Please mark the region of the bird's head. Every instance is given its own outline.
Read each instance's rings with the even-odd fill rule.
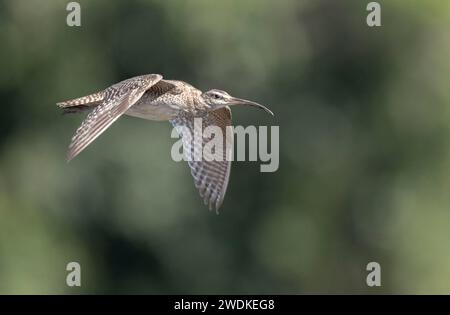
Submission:
[[[226,92],[221,90],[215,89],[202,93],[202,97],[206,104],[210,106],[214,110],[227,106],[240,105],[257,107],[267,112],[273,116],[273,113],[266,107],[262,105],[252,101],[247,100],[234,97],[230,95]]]

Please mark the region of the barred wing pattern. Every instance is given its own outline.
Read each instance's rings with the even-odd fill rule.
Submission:
[[[214,207],[217,212],[222,204],[227,188],[231,166],[231,161],[233,146],[233,133],[231,123],[231,111],[228,106],[208,113],[207,115],[198,118],[202,118],[202,124],[194,124],[194,118],[191,114],[183,113],[176,118],[170,121],[182,137],[184,154],[187,159],[195,185],[204,201],[205,205],[208,205],[210,210]],[[209,146],[211,140],[217,134],[205,135],[205,129],[209,126],[218,126],[221,130],[221,139],[222,149],[218,146],[211,150],[204,150],[205,146]],[[194,141],[196,132],[201,136],[201,141]],[[214,157],[220,157],[216,160]]]
[[[150,88],[162,79],[162,76],[158,74],[150,74],[137,77],[126,80],[113,85],[103,91],[103,100],[101,104],[96,107],[86,118],[76,132],[72,139],[67,157],[68,162],[76,156],[90,144],[124,113]]]

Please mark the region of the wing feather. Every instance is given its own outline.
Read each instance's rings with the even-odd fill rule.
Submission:
[[[162,76],[158,74],[151,74],[132,78],[118,83],[104,90],[104,98],[101,104],[96,107],[87,117],[78,129],[72,139],[66,160],[70,161],[82,151],[133,105],[147,90],[162,79]]]
[[[182,135],[184,153],[187,154],[188,164],[191,170],[195,185],[204,201],[205,204],[209,206],[210,210],[214,208],[218,210],[222,204],[225,196],[228,184],[231,166],[231,160],[233,145],[233,134],[231,124],[231,113],[230,108],[226,107],[211,112],[202,118],[202,123],[201,127],[203,131],[209,126],[217,126],[221,128],[222,144],[223,146],[219,152],[221,159],[217,160],[213,157],[208,155],[208,151],[204,150],[205,145],[212,139],[212,135],[209,137],[203,134],[201,144],[194,142],[194,128],[199,129],[200,125],[195,125],[193,116],[185,113],[181,114],[175,119],[170,122],[176,127],[185,127],[183,128],[177,128]],[[202,159],[198,161],[194,159],[202,151]]]

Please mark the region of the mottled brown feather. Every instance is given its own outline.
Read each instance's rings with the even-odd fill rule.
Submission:
[[[171,121],[175,127],[185,127],[190,131],[188,135],[183,134],[183,151],[189,155],[188,162],[195,185],[204,201],[212,210],[213,206],[217,211],[221,206],[225,196],[227,188],[231,166],[231,160],[233,145],[233,134],[231,124],[231,111],[228,106],[211,112],[202,117],[202,129],[212,125],[217,126],[221,128],[223,137],[222,141],[223,145],[221,161],[211,160],[204,156],[202,160],[196,162],[194,158],[195,152],[203,151],[204,146],[210,141],[212,137],[207,138],[203,135],[201,147],[193,141],[194,129],[194,116],[184,113],[180,114],[177,118]],[[227,125],[230,129],[230,133],[226,133]],[[183,129],[179,128],[181,134]]]
[[[137,77],[120,82],[108,88],[103,91],[105,98],[101,105],[97,106],[87,117],[82,124],[77,130],[69,147],[67,158],[69,162],[91,143],[115,121],[131,107],[149,88],[162,79],[162,75],[146,75]]]

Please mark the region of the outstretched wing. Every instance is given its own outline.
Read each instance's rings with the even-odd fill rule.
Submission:
[[[143,94],[146,91],[162,79],[162,76],[158,74],[150,74],[136,77],[120,82],[102,91],[104,96],[102,102],[90,113],[77,130],[72,139],[66,160],[70,161],[89,145],[93,141],[115,121],[131,107]]]
[[[183,150],[188,162],[196,186],[206,205],[208,205],[210,210],[214,207],[217,211],[220,207],[224,199],[227,188],[231,166],[231,161],[233,146],[233,132],[231,124],[231,111],[228,106],[211,112],[202,118],[201,123],[194,123],[194,116],[185,113],[181,114],[175,119],[170,121],[177,129],[183,140]],[[209,126],[219,126],[221,131],[220,135],[216,134],[207,135],[204,130]],[[209,147],[205,150],[205,146],[209,146],[211,140],[217,136],[221,136],[221,141],[216,142],[217,146],[213,150]],[[200,132],[201,137],[201,141],[196,141],[195,136],[195,132]],[[201,151],[202,156],[198,155]],[[218,147],[221,143],[222,147]]]

